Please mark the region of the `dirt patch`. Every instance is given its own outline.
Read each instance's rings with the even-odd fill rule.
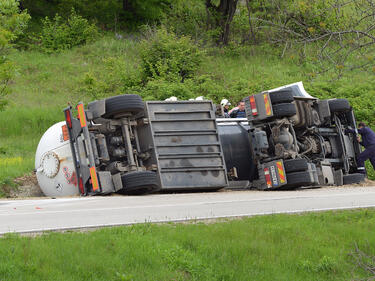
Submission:
[[[8,197],[11,198],[35,197],[44,197],[44,196],[38,184],[35,174],[29,174],[15,179],[14,181],[17,185],[16,187],[9,189],[9,192]]]
[[[343,187],[371,187],[375,187],[375,182],[374,180],[370,180],[366,178],[365,181],[361,182],[362,183],[348,185],[340,186]]]
[[[364,187],[371,186],[375,186],[375,182],[374,180],[370,180],[366,178],[364,182],[358,184],[352,185],[355,186],[360,186]]]

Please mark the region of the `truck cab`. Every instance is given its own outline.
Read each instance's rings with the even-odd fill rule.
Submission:
[[[299,186],[309,186],[340,185],[354,183],[364,180],[364,175],[357,172],[356,156],[362,151],[354,135],[345,133],[345,129],[356,129],[356,123],[352,108],[347,100],[341,99],[320,100],[309,95],[305,90],[301,82],[249,96],[245,99],[247,118],[251,127],[249,131],[250,137],[251,152],[258,171],[258,177],[252,184],[262,189],[291,188]]]

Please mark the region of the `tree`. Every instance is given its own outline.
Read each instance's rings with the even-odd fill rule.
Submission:
[[[212,0],[206,0],[206,7],[208,12],[208,16],[214,17],[214,26],[220,28],[220,34],[218,40],[219,44],[227,45],[229,42],[230,28],[237,6],[238,0],[221,0],[218,6],[212,3]],[[210,21],[208,18],[208,22]]]
[[[374,0],[312,0],[308,2],[299,2],[280,0],[268,0],[263,6],[254,8],[249,5],[249,15],[253,15],[251,20],[256,23],[256,35],[262,39],[267,40],[271,43],[283,46],[283,56],[288,49],[299,50],[301,59],[309,59],[316,62],[319,66],[318,73],[323,73],[330,70],[335,70],[341,75],[345,70],[362,69],[375,72],[375,4]]]
[[[12,47],[12,43],[21,35],[26,27],[28,22],[30,18],[26,11],[20,12],[19,7],[19,3],[15,0],[0,0],[0,110],[4,109],[7,103],[5,98],[9,93],[9,87],[8,87],[13,75],[14,69],[12,62],[8,59],[7,55]]]

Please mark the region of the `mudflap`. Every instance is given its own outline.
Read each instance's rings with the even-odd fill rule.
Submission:
[[[277,189],[288,184],[287,179],[283,161],[282,159],[279,160],[277,160],[258,165],[258,168],[259,180],[254,184],[256,188],[264,190],[267,189]]]

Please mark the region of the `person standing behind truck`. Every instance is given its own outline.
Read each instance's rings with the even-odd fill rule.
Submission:
[[[365,168],[365,162],[368,158],[369,159],[374,169],[375,169],[375,132],[370,129],[364,122],[360,122],[358,126],[358,132],[361,136],[362,140],[362,142],[359,136],[357,136],[357,139],[360,144],[365,147],[365,150],[358,155],[357,160],[357,166],[358,172],[365,174],[366,173]],[[349,132],[353,134],[357,134],[356,130],[350,129],[346,129],[346,132]]]
[[[237,108],[231,111],[230,114],[230,118],[246,118],[245,107],[245,103],[244,101],[240,101],[238,104]]]
[[[224,116],[225,118],[229,118],[230,117],[229,114],[229,106],[232,104],[226,99],[222,99],[220,105],[221,103],[222,108],[223,106]]]

